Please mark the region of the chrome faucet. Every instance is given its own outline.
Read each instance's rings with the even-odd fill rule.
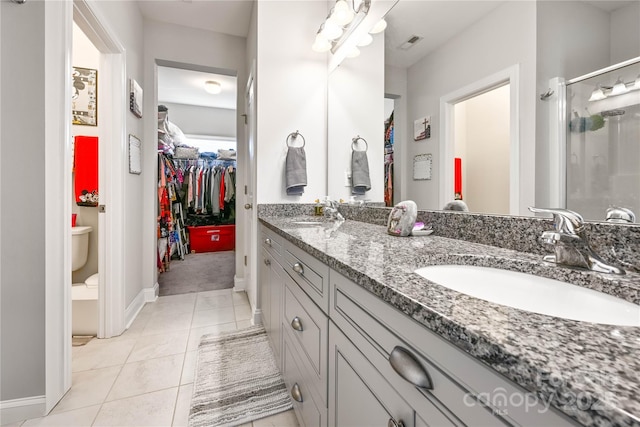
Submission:
[[[541,243],[548,245],[555,253],[545,256],[543,260],[566,266],[583,268],[597,272],[617,274],[625,274],[624,270],[608,264],[597,255],[590,246],[587,237],[583,218],[580,214],[566,209],[552,209],[529,207],[530,211],[538,213],[549,213],[553,215],[555,230],[543,232],[539,239]]]
[[[337,201],[331,200],[328,196],[323,203],[325,204],[324,213],[325,217],[339,221],[344,221],[344,217],[340,213],[338,210],[339,203]]]

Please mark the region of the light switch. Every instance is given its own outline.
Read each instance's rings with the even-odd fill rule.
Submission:
[[[345,171],[345,187],[350,187],[352,186],[351,182],[351,172],[349,171]]]

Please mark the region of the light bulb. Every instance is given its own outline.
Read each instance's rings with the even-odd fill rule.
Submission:
[[[373,38],[369,33],[365,33],[360,40],[357,45],[357,46],[362,47],[367,46],[371,44],[373,40]]]
[[[348,4],[345,0],[338,0],[336,3],[329,19],[336,24],[340,26],[344,26],[348,24],[352,21],[354,17],[354,13],[351,9]]]
[[[599,84],[598,84],[592,93],[588,101],[596,101],[601,100],[606,98],[606,96],[603,91]]]
[[[204,87],[205,91],[211,94],[219,94],[221,91],[221,85],[219,82],[213,81],[207,81],[204,83]]]
[[[342,28],[341,28],[336,24],[329,20],[324,23],[322,28],[321,33],[325,38],[329,40],[333,40],[337,39],[342,36],[343,32]]]
[[[359,56],[360,54],[360,50],[356,47],[355,46],[351,49],[350,49],[346,55],[347,58],[354,58]]]
[[[330,50],[332,46],[330,42],[324,37],[323,38],[322,34],[317,34],[314,42],[312,46],[313,51],[321,53],[326,52]]]
[[[372,34],[376,34],[381,32],[385,30],[387,26],[386,20],[382,19],[375,24],[373,28],[369,31]]]
[[[620,76],[614,85],[611,92],[611,95],[618,95],[623,94],[628,92],[628,90],[625,84],[622,80]]]

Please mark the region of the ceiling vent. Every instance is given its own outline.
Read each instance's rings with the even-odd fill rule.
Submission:
[[[409,39],[399,46],[399,49],[404,50],[406,51],[422,40],[423,40],[424,37],[416,35],[412,35]]]

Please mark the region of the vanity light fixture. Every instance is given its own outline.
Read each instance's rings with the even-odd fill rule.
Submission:
[[[620,95],[628,92],[629,91],[624,82],[623,82],[621,77],[619,77],[612,89],[610,95],[614,96],[616,95]]]
[[[603,88],[598,84],[592,93],[588,101],[596,101],[604,99],[607,97],[604,93]]]
[[[331,60],[332,64],[339,64],[342,59],[357,57],[360,53],[359,47],[363,47],[372,43],[373,39],[371,35],[383,31],[387,24],[382,18],[372,29],[362,29],[356,30],[369,14],[373,0],[337,0],[327,17],[318,30],[312,48],[316,52],[330,52],[334,55]],[[352,40],[355,36],[359,40]]]
[[[204,83],[204,87],[205,91],[211,94],[217,94],[221,93],[221,85],[220,83],[216,81],[209,80]]]

